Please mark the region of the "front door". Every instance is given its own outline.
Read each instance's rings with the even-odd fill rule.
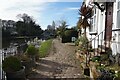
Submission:
[[[105,22],[106,20],[105,25],[105,39],[106,41],[110,41],[112,37],[112,30],[113,16],[113,2],[106,2],[106,18]]]

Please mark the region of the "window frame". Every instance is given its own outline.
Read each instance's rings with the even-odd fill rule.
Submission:
[[[96,26],[96,17],[97,13],[96,15],[97,11],[95,6],[93,13],[94,13],[92,17],[91,16],[90,25],[91,25],[89,29],[89,32],[96,32],[95,28]]]
[[[119,14],[120,14],[120,5],[119,4],[120,4],[120,0],[118,0],[118,2],[117,2],[117,21],[116,22],[117,22],[117,28],[120,28],[120,25],[118,19],[120,18],[120,15],[118,15],[118,12],[119,12]],[[119,16],[119,17],[118,16]]]

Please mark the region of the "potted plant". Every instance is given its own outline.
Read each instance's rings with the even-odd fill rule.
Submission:
[[[2,63],[2,67],[3,69],[6,73],[7,80],[25,80],[25,70],[24,72],[25,67],[22,66],[21,62],[17,57],[13,56],[8,56],[10,57],[6,57]]]
[[[25,66],[25,74],[28,75],[32,70],[31,71],[32,67],[32,62],[31,57],[30,59],[27,55],[23,54],[25,55],[20,55],[20,57],[19,57],[23,66]]]
[[[40,57],[39,50],[39,48],[36,48],[36,51],[35,60],[38,61]]]
[[[31,45],[29,45],[26,51],[26,53],[32,60],[33,66],[35,66],[35,57],[38,53],[37,48],[36,50],[35,46]]]

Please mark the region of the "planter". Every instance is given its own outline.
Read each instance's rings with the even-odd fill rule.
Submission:
[[[35,61],[39,61],[40,56],[38,55],[35,56]]]
[[[21,70],[14,72],[6,72],[6,74],[7,80],[26,80],[25,73],[25,67],[22,67]]]
[[[87,66],[85,69],[84,67],[84,75],[89,76],[90,76],[90,70]]]
[[[25,75],[28,75],[32,70],[32,63],[31,62],[33,61],[30,60],[28,61],[21,61],[22,65],[25,66]]]
[[[35,67],[36,65],[36,61],[35,56],[31,56],[31,63],[32,67]]]

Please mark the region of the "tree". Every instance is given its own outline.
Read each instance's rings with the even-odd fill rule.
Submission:
[[[29,23],[32,22],[30,21],[35,22],[33,18],[31,16],[27,16],[29,15],[25,13],[23,14],[18,14],[17,17],[19,20],[19,21],[23,21],[25,23]]]
[[[41,35],[43,31],[42,30],[40,26],[35,23],[34,19],[30,16],[28,16],[28,15],[24,13],[25,14],[20,14],[16,16],[20,19],[18,20],[20,21],[16,22],[16,28],[18,29],[16,29],[20,36],[37,36]]]
[[[11,37],[10,32],[9,30],[4,30],[2,26],[2,38],[10,38]]]
[[[63,36],[66,29],[68,25],[67,25],[66,21],[62,20],[61,22],[60,20],[60,26],[59,24],[58,32],[57,32],[60,36],[61,38]]]
[[[79,9],[79,14],[81,17],[79,19],[78,23],[77,23],[77,25],[79,29],[83,28],[84,29],[84,34],[86,36],[86,28],[91,26],[90,25],[88,19],[90,19],[92,17],[92,13],[93,11],[92,11],[92,8],[89,7],[87,6],[86,8],[86,6],[85,3],[83,2],[82,6],[81,6],[81,8]],[[83,18],[82,18],[83,17]]]

